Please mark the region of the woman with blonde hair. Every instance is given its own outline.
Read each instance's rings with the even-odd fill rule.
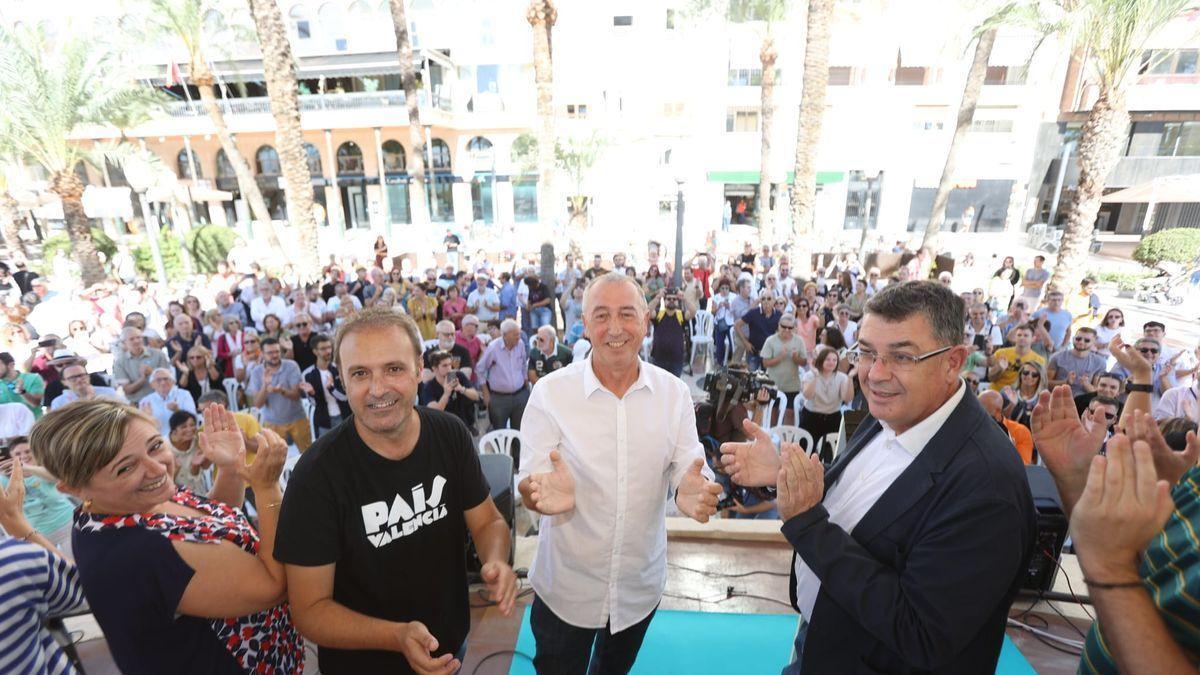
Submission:
[[[1044,366],[1033,360],[1022,362],[1018,375],[1016,388],[1007,387],[1003,390],[1006,400],[1005,404],[1012,406],[1008,414],[1009,419],[1015,420],[1028,427],[1030,426],[1032,410],[1036,406],[1040,393],[1048,388],[1047,378]]]
[[[97,400],[76,403],[47,414],[33,430],[29,441],[35,457],[58,480],[60,489],[83,502],[74,519],[74,549],[81,583],[118,668],[126,675],[168,673],[295,673],[303,671],[303,642],[291,622],[283,566],[272,557],[281,493],[278,481],[286,455],[286,444],[269,430],[261,432],[255,462],[245,465],[245,442],[230,412],[216,405],[209,410],[199,442],[203,454],[219,466],[220,493],[230,498],[224,503],[200,496],[174,484],[175,460],[154,419],[134,408],[113,401]],[[247,482],[256,494],[260,521],[257,532],[238,510]]]

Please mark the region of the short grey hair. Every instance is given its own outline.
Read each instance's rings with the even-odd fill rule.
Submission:
[[[510,319],[504,319],[499,326],[502,334],[512,331],[520,332],[520,326],[517,321]]]
[[[537,329],[537,334],[551,337],[557,340],[557,335],[554,328],[549,325],[544,325]]]
[[[171,370],[164,368],[160,367],[153,370],[150,377],[151,380],[155,379],[161,373],[166,375],[170,379],[174,382],[174,376]]]
[[[435,327],[436,330],[456,330],[453,322],[449,320],[443,320],[438,322]]]
[[[636,303],[642,315],[648,315],[649,309],[642,288],[635,279],[617,272],[610,272],[596,277],[585,286],[583,301],[583,313],[586,317],[592,304],[591,300],[594,290],[598,287],[613,284],[621,284],[628,285],[634,288],[637,299]]]
[[[964,326],[962,320],[965,310],[965,301],[947,287],[939,283],[931,281],[910,281],[890,285],[877,293],[866,303],[865,314],[878,316],[890,322],[901,322],[917,314],[923,315],[930,325],[936,340],[943,345],[956,346],[962,344],[964,339]]]

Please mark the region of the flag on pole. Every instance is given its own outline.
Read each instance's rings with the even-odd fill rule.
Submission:
[[[182,84],[183,83],[183,79],[181,71],[177,63],[172,61],[168,63],[165,79],[165,86],[170,87]]]

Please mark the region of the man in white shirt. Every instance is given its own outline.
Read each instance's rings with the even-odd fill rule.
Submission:
[[[938,282],[924,281],[891,285],[869,300],[859,329],[858,348],[850,353],[871,412],[827,471],[798,446],[785,443],[781,459],[765,431],[749,422],[745,426],[754,441],[722,445],[723,461],[735,482],[748,486],[778,485],[777,507],[784,522],[782,531],[795,550],[793,605],[802,615],[794,645],[793,662],[782,673],[923,672],[939,675],[995,672],[1010,607],[1027,574],[1036,517],[1025,472],[1005,433],[966,390],[959,375],[968,352],[963,342],[963,300]]]
[[[195,403],[191,394],[186,390],[176,386],[175,379],[171,371],[166,368],[157,368],[150,374],[150,384],[153,391],[141,399],[139,406],[142,410],[154,416],[160,422],[160,433],[166,437],[170,432],[169,419],[176,411],[183,410],[197,414]]]
[[[1200,396],[1200,381],[1190,385],[1174,387],[1163,393],[1161,398],[1153,409],[1154,420],[1161,420],[1176,417],[1185,417],[1195,422],[1200,420],[1200,405],[1197,400]]]
[[[673,494],[678,511],[703,523],[714,514],[721,487],[713,481],[698,439],[691,396],[686,383],[637,357],[647,331],[648,307],[637,283],[623,274],[610,273],[595,279],[584,293],[584,332],[595,346],[589,358],[548,374],[534,386],[521,424],[522,456],[517,480],[525,507],[542,514],[537,553],[528,578],[536,592],[530,622],[538,647],[533,661],[538,672],[571,673],[626,673],[632,667],[646,630],[661,599],[666,577],[665,495]]]
[[[264,280],[257,283],[258,296],[252,299],[250,304],[251,318],[259,332],[264,330],[263,319],[267,314],[273,314],[282,319],[287,309],[285,301],[274,293],[274,289],[270,282]]]
[[[483,272],[476,274],[476,289],[469,294],[467,302],[468,306],[468,312],[475,315],[481,322],[486,323],[499,318],[500,300],[497,290],[489,285],[489,276]]]
[[[338,283],[335,287],[335,296],[329,300],[326,306],[327,310],[326,316],[331,322],[336,315],[342,304],[349,303],[353,305],[356,311],[362,309],[362,303],[356,296],[348,292],[348,286],[344,283]]]

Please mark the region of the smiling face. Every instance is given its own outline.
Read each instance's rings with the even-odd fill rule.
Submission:
[[[636,362],[643,341],[648,331],[648,314],[644,300],[634,284],[610,282],[595,285],[586,300],[587,304],[583,318],[585,335],[593,345],[592,359],[599,365],[628,366]]]
[[[197,425],[194,418],[189,418],[170,432],[170,439],[175,448],[186,449],[190,448],[196,436]]]
[[[161,371],[156,371],[152,374],[151,385],[154,391],[164,397],[169,394],[174,384],[169,372],[163,370]]]
[[[398,326],[384,326],[376,328],[366,328],[347,334],[340,343],[339,360],[344,379],[348,402],[357,422],[374,434],[391,437],[403,431],[413,415],[413,407],[420,378],[420,367],[407,333]]]
[[[958,345],[948,351],[920,362],[909,368],[899,368],[893,362],[885,365],[877,358],[869,367],[859,364],[858,377],[873,417],[887,423],[897,434],[906,431],[938,409],[956,389],[966,350],[964,346]],[[859,347],[880,354],[897,354],[922,355],[945,346],[938,341],[927,318],[922,314],[914,314],[900,321],[889,321],[878,315],[868,313],[860,325],[858,335]]]
[[[94,511],[114,514],[147,512],[171,497],[176,489],[172,477],[174,469],[174,458],[166,443],[154,425],[140,419],[129,422],[124,443],[114,458],[93,475],[81,488],[65,490],[79,498],[92,500]]]

